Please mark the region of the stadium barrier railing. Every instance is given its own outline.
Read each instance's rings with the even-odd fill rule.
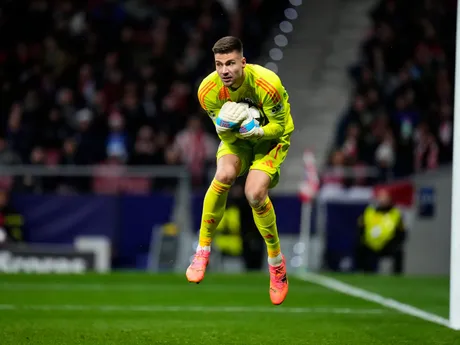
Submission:
[[[20,212],[26,212],[29,217],[28,221],[34,229],[27,235],[31,241],[28,251],[21,251],[22,255],[29,254],[35,248],[39,256],[43,254],[43,248],[52,248],[51,242],[59,242],[61,247],[70,248],[79,236],[88,235],[97,242],[103,237],[110,241],[114,252],[125,251],[121,266],[136,266],[135,261],[143,260],[147,263],[152,260],[152,255],[162,252],[159,247],[155,253],[151,253],[149,236],[154,228],[170,223],[177,227],[177,252],[171,269],[182,271],[189,263],[192,245],[192,226],[191,207],[192,191],[190,175],[184,166],[124,166],[120,165],[74,166],[53,165],[49,166],[27,165],[13,165],[0,167],[0,188],[10,190],[15,208]],[[42,177],[41,183],[51,183],[54,188],[41,190],[34,189],[34,185]],[[153,180],[170,180],[167,191],[161,186],[155,186]],[[116,233],[122,222],[126,228],[133,228],[131,237],[127,233]],[[8,251],[4,245],[4,254],[10,256],[14,253],[19,253],[17,247],[9,245]],[[135,247],[140,247],[144,241],[147,248],[141,250],[142,254],[129,256]],[[155,205],[150,205],[152,193],[160,196],[154,200]],[[128,216],[123,215],[122,208],[133,210]],[[86,187],[82,190],[75,186],[81,183],[83,178]],[[135,229],[145,227],[149,227],[142,235]],[[60,252],[59,246],[55,246],[54,252]],[[156,210],[157,205],[165,207]],[[48,250],[51,256],[54,250]]]

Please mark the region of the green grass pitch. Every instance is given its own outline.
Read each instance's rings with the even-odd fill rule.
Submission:
[[[200,285],[186,283],[185,275],[122,273],[104,275],[61,276],[57,275],[0,275],[0,345],[45,344],[125,345],[134,344],[217,345],[221,344],[256,345],[309,345],[401,345],[410,344],[419,345],[460,344],[460,333],[356,298],[345,295],[290,277],[290,292],[283,306],[271,306],[268,295],[268,277],[262,274],[240,275],[221,275],[210,273]],[[431,277],[407,278],[339,275],[335,277],[351,284],[412,305],[444,317],[448,317],[448,279]]]

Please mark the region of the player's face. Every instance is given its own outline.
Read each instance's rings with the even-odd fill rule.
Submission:
[[[230,87],[239,87],[243,80],[244,76],[243,71],[246,64],[246,60],[239,52],[235,51],[230,53],[224,54],[215,54],[215,62],[216,70],[225,86]]]

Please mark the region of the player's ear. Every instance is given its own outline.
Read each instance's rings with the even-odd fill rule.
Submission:
[[[242,67],[244,68],[246,64],[246,58],[244,57],[243,56],[241,62],[242,60]]]

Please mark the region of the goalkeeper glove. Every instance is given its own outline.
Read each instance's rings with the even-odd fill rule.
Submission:
[[[251,117],[244,121],[241,126],[237,135],[236,133],[236,137],[240,139],[256,139],[260,138],[264,135],[264,131],[263,130],[260,126],[258,121],[251,116]]]
[[[229,101],[224,104],[221,109],[217,117],[215,122],[216,128],[217,133],[220,134],[227,131],[231,131],[239,128],[242,123],[249,117],[249,106],[244,103],[238,103]]]

